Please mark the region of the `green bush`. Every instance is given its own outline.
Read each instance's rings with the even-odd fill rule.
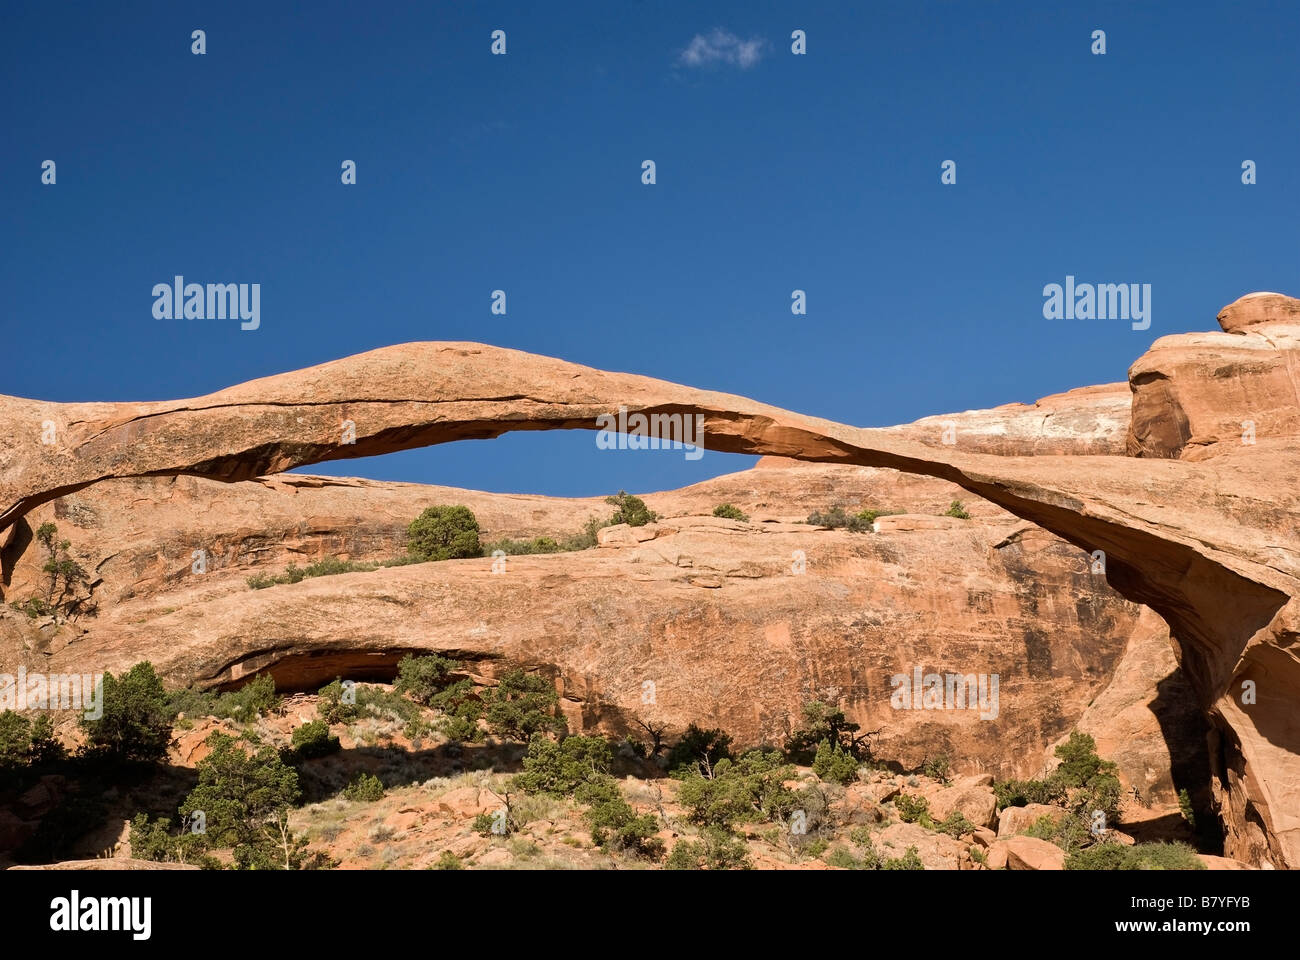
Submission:
[[[573,795],[583,786],[606,776],[612,762],[612,755],[608,742],[598,737],[570,736],[557,743],[542,735],[534,735],[522,762],[523,771],[514,778],[516,785],[526,793],[560,797]]]
[[[591,806],[585,815],[591,827],[592,842],[603,849],[630,853],[648,859],[656,859],[662,855],[664,845],[662,840],[655,835],[659,829],[659,820],[652,814],[637,815],[634,809],[620,796],[611,797]]]
[[[732,758],[731,748],[732,738],[717,728],[703,729],[692,723],[669,752],[667,760],[667,769],[676,776],[693,774],[707,776],[720,760]]]
[[[150,823],[149,814],[141,812],[131,821],[128,841],[133,859],[165,863],[197,864],[206,869],[221,869],[221,863],[207,853],[207,837],[205,833],[196,833],[182,825],[178,826],[164,817]]]
[[[272,713],[280,708],[281,698],[276,695],[274,681],[270,674],[261,674],[237,690],[221,693],[215,691],[186,688],[174,691],[168,695],[169,706],[175,714],[183,714],[188,718],[208,716],[247,722],[256,719],[259,715]]]
[[[149,661],[137,664],[119,678],[108,672],[104,673],[102,695],[102,716],[93,720],[81,715],[79,722],[86,735],[88,748],[118,762],[156,762],[166,755],[176,714],[158,676]]]
[[[455,854],[448,850],[444,850],[440,854],[434,866],[434,869],[441,870],[463,870],[464,868],[459,858]]]
[[[753,869],[747,847],[741,839],[724,830],[715,828],[703,831],[699,841],[680,840],[674,847],[665,864],[667,870],[693,870],[697,869],[716,870]]]
[[[726,828],[738,822],[785,821],[795,809],[800,808],[800,796],[784,785],[786,781],[793,779],[795,771],[776,750],[750,750],[735,760],[721,759],[713,766],[713,776],[710,780],[696,773],[684,778],[677,801],[687,809],[688,819],[699,825]]]
[[[450,506],[436,506],[425,509],[408,527],[408,554],[419,561],[437,561],[480,556],[479,526],[473,513],[463,505]]]
[[[52,722],[48,715],[40,714],[34,723],[23,715],[11,710],[0,711],[0,773],[10,773],[22,768],[37,764],[46,759],[57,759],[62,749],[54,738]]]
[[[506,538],[482,545],[482,556],[489,557],[499,552],[512,556],[519,555],[528,555],[547,554],[563,552],[564,548],[561,543],[550,537],[542,536],[527,540],[521,540]]]
[[[528,742],[535,733],[544,732],[562,734],[566,728],[565,721],[553,713],[560,699],[553,683],[544,677],[515,668],[501,677],[496,687],[487,691],[483,697],[484,715],[492,732],[503,738]]]
[[[953,500],[948,509],[944,512],[943,516],[966,520],[970,519],[970,515],[965,509],[963,503],[959,500]]]
[[[932,823],[929,813],[928,800],[923,797],[901,794],[894,799],[895,807],[902,821],[908,823],[919,823],[923,826],[928,826]]]
[[[941,822],[935,826],[935,830],[956,838],[974,833],[976,825],[967,819],[961,811],[955,809]]]
[[[322,718],[299,725],[293,731],[291,741],[296,757],[304,760],[327,756],[340,750],[339,738],[330,734],[329,726]]]
[[[350,698],[354,702],[348,703],[345,698],[347,692],[340,678],[336,679],[319,690],[317,708],[319,716],[329,725],[350,722],[358,718],[361,712],[356,702],[358,689],[355,685],[351,686]]]
[[[806,522],[812,525],[837,529],[846,529],[851,532],[864,533],[873,532],[875,520],[880,516],[895,515],[900,511],[865,509],[851,516],[842,507],[836,506],[824,512],[816,511],[809,515]]]
[[[1191,829],[1195,830],[1196,826],[1196,819],[1191,799],[1187,790],[1184,788],[1179,790],[1178,795],[1178,801],[1180,812]]]
[[[607,525],[614,525],[626,523],[630,526],[643,526],[658,519],[658,515],[649,509],[642,499],[620,490],[618,495],[607,497],[605,502],[616,506],[616,511]]]
[[[206,741],[211,751],[197,764],[198,784],[179,808],[183,823],[191,823],[200,812],[206,824],[206,842],[231,846],[235,866],[240,869],[300,869],[324,865],[324,858],[319,854],[308,856],[306,839],[294,835],[288,828],[288,812],[301,796],[297,773],[273,748],[247,733],[239,739],[215,731]]]
[[[385,794],[384,786],[377,776],[361,773],[342,791],[345,799],[356,802],[374,802],[383,798]]]
[[[749,516],[739,509],[729,503],[725,503],[715,507],[713,511],[713,516],[743,522],[749,521]]]
[[[1065,860],[1065,870],[1203,870],[1205,866],[1191,847],[1181,843],[1143,843],[1127,846],[1116,843],[1100,843],[1072,853]]]
[[[461,662],[435,654],[421,656],[409,655],[398,661],[398,674],[394,684],[394,692],[408,696],[417,703],[430,705],[438,692],[450,684],[451,672],[461,667]]]
[[[1065,789],[1059,781],[1025,780],[1009,779],[995,782],[993,788],[999,810],[1013,806],[1026,806],[1030,804],[1054,804],[1064,799]]]
[[[829,741],[823,740],[817,750],[812,766],[813,772],[822,780],[845,784],[857,780],[857,771],[861,763],[838,745],[832,746]]]
[[[812,701],[802,705],[802,727],[791,734],[785,744],[786,753],[794,763],[809,764],[813,762],[822,742],[827,742],[856,760],[865,761],[869,758],[869,748],[865,737],[856,735],[861,726],[848,720],[842,711],[822,701]]]
[[[949,757],[944,753],[934,757],[927,757],[922,766],[922,773],[926,776],[944,783],[948,783],[950,779],[950,770],[951,762]]]
[[[902,858],[892,858],[884,860],[881,864],[880,869],[885,870],[908,870],[913,871],[925,869],[918,855],[918,847],[910,846]]]

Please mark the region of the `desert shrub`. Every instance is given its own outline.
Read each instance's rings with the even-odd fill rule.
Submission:
[[[374,802],[383,798],[385,794],[384,786],[378,777],[361,772],[342,792],[345,799],[355,802]]]
[[[80,588],[88,583],[90,578],[86,570],[67,553],[71,545],[69,540],[59,540],[57,536],[57,525],[51,522],[44,522],[35,532],[35,539],[46,550],[46,560],[41,569],[49,578],[44,598],[34,597],[29,599],[22,609],[30,616],[57,615],[62,612],[70,616],[81,612],[90,599],[90,595],[78,596]]]
[[[151,822],[148,814],[141,812],[130,822],[129,841],[132,858],[156,862],[167,862],[199,865],[207,869],[220,869],[220,862],[208,854],[207,834],[197,833],[183,824],[178,825],[168,818],[160,818]]]
[[[436,506],[425,509],[408,527],[408,554],[419,561],[433,561],[480,556],[479,526],[473,513],[463,505],[450,506]]]
[[[665,863],[666,868],[672,870],[693,870],[697,869],[716,870],[753,869],[744,841],[724,830],[714,828],[703,831],[699,841],[680,840],[674,847]]]
[[[613,525],[626,523],[630,526],[643,526],[658,519],[658,515],[649,509],[642,499],[620,490],[618,494],[606,498],[606,503],[615,505],[617,509],[609,521],[608,525]]]
[[[591,828],[592,842],[603,849],[625,852],[649,859],[656,859],[663,854],[663,841],[654,835],[659,831],[659,819],[653,814],[637,815],[634,809],[620,796],[608,798],[591,806],[585,816]]]
[[[340,739],[330,734],[329,726],[322,718],[299,725],[293,731],[291,741],[296,757],[303,760],[322,757],[340,751]]]
[[[1054,773],[1064,787],[1075,788],[1085,786],[1091,779],[1099,774],[1112,773],[1117,769],[1115,764],[1103,760],[1095,753],[1095,740],[1090,736],[1078,731],[1073,731],[1066,742],[1057,746],[1053,754],[1062,761]]]
[[[166,755],[176,714],[158,676],[149,661],[136,664],[119,678],[108,672],[103,675],[102,698],[102,715],[96,719],[79,718],[79,722],[86,735],[88,749],[114,761],[155,763]]]
[[[799,808],[800,796],[785,785],[785,781],[793,779],[795,771],[776,750],[750,750],[735,760],[721,759],[714,765],[711,780],[696,773],[685,777],[677,799],[687,811],[687,818],[700,825],[727,828],[738,822],[785,821],[794,810]]]
[[[859,870],[923,870],[924,866],[919,859],[917,847],[911,845],[902,858],[884,858],[877,852],[872,843],[869,831],[865,826],[854,829],[850,835],[851,840],[858,846],[861,852],[861,856],[854,856],[852,852],[842,848],[837,849],[825,860],[830,865]]]
[[[1064,787],[1057,781],[1027,780],[1010,779],[994,782],[993,787],[999,810],[1012,806],[1026,806],[1030,804],[1051,804],[1060,802],[1065,796]]]
[[[463,865],[460,860],[455,854],[448,850],[443,850],[432,868],[438,870],[460,870],[464,869]]]
[[[398,661],[398,674],[394,684],[394,692],[408,696],[417,703],[429,705],[436,694],[450,683],[451,672],[461,667],[461,662],[435,654],[421,656],[409,655]]]
[[[953,500],[948,509],[944,512],[943,516],[961,519],[965,520],[970,519],[970,515],[965,509],[963,503],[959,500]]]
[[[1119,768],[1112,762],[1103,760],[1095,753],[1095,741],[1088,735],[1075,731],[1064,744],[1058,745],[1054,752],[1062,762],[1049,778],[1066,791],[1070,809],[1080,816],[1092,816],[1094,811],[1102,810],[1108,822],[1116,818],[1122,790],[1117,774]]]
[[[827,865],[843,869],[855,870],[868,869],[863,862],[853,855],[850,851],[843,847],[837,847],[828,854],[824,859]]]
[[[284,762],[277,751],[248,733],[238,739],[215,731],[206,741],[211,751],[197,766],[198,784],[179,808],[183,823],[191,823],[199,812],[205,821],[207,842],[231,846],[235,867],[242,869],[301,869],[323,866],[328,862],[320,854],[308,855],[306,839],[294,835],[288,827],[289,810],[302,796],[296,771]]]
[[[929,827],[932,823],[929,813],[928,800],[923,797],[901,794],[894,799],[894,804],[901,820],[907,823],[919,823],[923,826]]]
[[[1143,843],[1127,846],[1116,843],[1100,843],[1071,853],[1065,860],[1065,870],[1199,870],[1206,868],[1191,847],[1181,843]]]
[[[828,740],[823,740],[817,750],[812,766],[814,773],[823,780],[844,784],[851,782],[857,778],[857,773],[860,763],[837,744],[833,746]]]
[[[902,858],[891,858],[883,860],[880,866],[880,870],[908,870],[913,871],[925,869],[918,855],[918,847],[910,846]]]
[[[546,554],[562,552],[563,545],[552,537],[541,536],[528,540],[521,540],[505,538],[482,545],[482,552],[484,556],[492,556],[498,552],[513,556],[518,555],[527,555]]]
[[[340,678],[336,679],[318,690],[317,710],[320,717],[329,725],[351,722],[360,716],[360,710],[356,702],[356,685],[345,688]]]
[[[281,698],[276,695],[274,681],[270,674],[261,674],[237,690],[221,693],[215,691],[190,688],[179,689],[168,694],[169,705],[175,714],[184,714],[187,718],[208,716],[247,722],[255,719],[258,715],[275,712],[280,706]]]
[[[420,720],[421,715],[421,707],[394,690],[389,690],[377,685],[356,685],[356,705],[361,715],[409,723]]]
[[[786,753],[793,762],[807,764],[812,763],[823,740],[856,760],[863,761],[869,759],[869,747],[864,736],[856,735],[861,726],[848,720],[842,711],[822,701],[811,701],[803,705],[801,713],[802,726],[790,735],[785,744]]]
[[[531,740],[522,762],[523,771],[514,778],[515,785],[528,794],[545,794],[558,797],[573,795],[583,786],[606,776],[612,761],[612,755],[608,742],[599,737],[569,736],[558,742],[537,734]]]
[[[247,721],[255,719],[258,715],[272,713],[279,708],[281,699],[276,693],[273,677],[268,672],[259,675],[250,682],[236,690],[222,694],[217,700],[215,707],[217,716]]]
[[[466,677],[450,684],[431,697],[429,705],[443,713],[437,725],[449,740],[461,742],[472,742],[480,739],[482,735],[478,722],[483,712],[483,704],[476,694],[473,682]]]
[[[703,729],[692,723],[687,727],[678,743],[668,752],[667,767],[675,776],[695,774],[707,777],[712,776],[712,770],[720,760],[732,758],[731,748],[732,738],[717,728]]]
[[[1041,816],[1028,828],[1023,831],[1024,835],[1054,842],[1056,837],[1060,818],[1048,815]]]
[[[926,776],[944,783],[949,782],[951,761],[945,753],[934,757],[927,757],[922,766],[922,772]]]
[[[1189,826],[1193,831],[1196,827],[1196,819],[1191,799],[1187,790],[1184,788],[1179,790],[1178,795],[1178,801],[1180,812]]]
[[[895,514],[899,511],[866,509],[850,515],[842,507],[836,506],[824,511],[815,511],[809,515],[806,522],[813,525],[835,529],[846,529],[851,532],[866,533],[873,532],[873,524],[878,517]]]
[[[725,503],[715,507],[713,511],[713,516],[723,518],[744,522],[749,521],[749,516],[739,509],[729,503]]]
[[[61,761],[65,756],[65,750],[54,734],[54,723],[48,714],[39,714],[33,721],[11,709],[0,712],[0,789],[9,786],[16,787],[39,774],[40,769]]]
[[[954,810],[941,822],[935,826],[935,830],[956,838],[974,833],[976,827],[960,810]]]
[[[492,732],[500,737],[528,742],[535,733],[544,732],[562,734],[566,728],[566,721],[554,714],[559,698],[553,683],[544,677],[515,668],[503,676],[496,687],[488,690],[483,697],[484,715]]]
[[[596,547],[598,543],[598,531],[607,524],[596,516],[587,520],[583,527],[578,533],[566,537],[560,541],[560,551],[567,552],[590,549]]]

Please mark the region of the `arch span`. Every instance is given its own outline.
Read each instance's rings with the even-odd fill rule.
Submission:
[[[1278,510],[1295,512],[1295,496],[1258,499],[1261,482],[1293,477],[1300,452],[1288,441],[1266,442],[1201,463],[1108,456],[1001,456],[924,442],[902,429],[864,429],[801,415],[747,399],[629,374],[613,373],[512,350],[470,343],[409,343],[246,383],[195,399],[153,403],[49,403],[0,397],[11,430],[0,436],[0,532],[35,506],[108,478],[187,474],[234,482],[324,461],[368,456],[462,439],[495,437],[513,430],[600,429],[599,417],[620,410],[702,417],[701,445],[710,450],[889,468],[949,480],[1087,550],[1105,550],[1108,580],[1128,598],[1150,605],[1169,622],[1185,670],[1223,743],[1222,800],[1230,856],[1279,864],[1300,863],[1300,811],[1284,795],[1300,777],[1300,727],[1290,721],[1300,683],[1300,662],[1288,649],[1296,634],[1297,556],[1294,529],[1277,523]],[[1256,704],[1242,705],[1237,695],[1241,679],[1262,676]]]

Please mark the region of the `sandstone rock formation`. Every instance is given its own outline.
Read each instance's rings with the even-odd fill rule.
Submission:
[[[970,501],[972,519],[873,534],[853,534],[789,522],[828,505],[942,511],[962,490],[942,481],[871,468],[798,465],[745,471],[645,499],[664,519],[645,527],[606,527],[596,551],[510,558],[499,576],[488,559],[414,565],[250,590],[245,578],[330,556],[376,562],[402,553],[407,522],[430,503],[464,503],[478,515],[486,537],[552,535],[612,511],[603,501],[499,495],[414,485],[292,477],[232,485],[191,477],[105,481],[37,508],[24,523],[55,522],[99,579],[100,614],[29,639],[29,668],[61,669],[85,662],[117,672],[147,657],[174,683],[231,684],[265,668],[282,688],[314,689],[334,678],[388,679],[404,652],[437,651],[467,658],[486,682],[511,664],[538,666],[558,677],[573,728],[628,734],[636,717],[667,722],[677,731],[696,721],[722,726],[743,742],[782,741],[803,702],[816,696],[836,700],[867,730],[878,730],[876,756],[910,767],[947,752],[961,769],[1027,777],[1038,771],[1043,747],[1068,732],[1109,683],[1141,610],[1114,592],[1081,551],[983,501]],[[998,716],[986,723],[972,710],[892,710],[890,677],[917,667],[1000,675]],[[27,550],[10,567],[10,594],[22,598],[42,583],[40,550]],[[725,500],[752,516],[747,524],[708,515]],[[657,684],[653,718],[640,701],[645,680]],[[208,573],[193,573],[193,550],[208,553]],[[1163,734],[1153,723],[1147,750],[1159,753]],[[804,573],[795,574],[794,552],[803,553]]]
[[[1280,300],[1258,297],[1226,309],[1225,333],[1161,339],[1129,372],[1134,401],[1127,456],[1066,454],[1025,456],[973,452],[977,445],[927,443],[903,431],[859,429],[802,416],[740,398],[473,344],[406,344],[235,387],[196,400],[141,404],[51,404],[13,398],[0,401],[11,430],[0,436],[0,524],[7,527],[40,504],[110,478],[190,474],[231,482],[312,463],[522,429],[599,428],[598,418],[624,406],[634,413],[702,416],[704,447],[725,452],[764,453],[810,461],[893,468],[955,483],[1087,551],[1104,551],[1106,578],[1128,599],[1149,605],[1168,622],[1182,668],[1213,728],[1214,783],[1228,832],[1226,853],[1239,860],[1287,865],[1300,861],[1300,812],[1291,798],[1300,779],[1300,725],[1294,720],[1300,668],[1291,647],[1300,628],[1297,615],[1297,428],[1300,410],[1293,383],[1294,331],[1278,320],[1293,309]],[[1242,421],[1253,421],[1255,443],[1241,443]],[[356,443],[341,443],[347,421],[355,425]],[[55,443],[40,441],[52,423]]]

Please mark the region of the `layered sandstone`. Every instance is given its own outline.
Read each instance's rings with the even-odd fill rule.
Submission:
[[[904,431],[864,430],[802,416],[735,397],[473,344],[406,344],[243,385],[195,400],[147,404],[47,404],[9,397],[0,402],[12,429],[0,436],[0,522],[8,526],[40,504],[106,479],[181,474],[239,481],[305,464],[523,429],[598,428],[598,417],[624,406],[635,412],[700,416],[708,449],[903,470],[951,481],[1089,552],[1104,552],[1106,578],[1127,598],[1150,606],[1168,622],[1184,673],[1213,726],[1216,786],[1228,830],[1228,853],[1237,859],[1286,865],[1300,861],[1300,814],[1291,798],[1300,782],[1300,727],[1294,720],[1300,669],[1291,648],[1298,632],[1297,467],[1300,456],[1294,425],[1300,403],[1287,394],[1295,339],[1283,323],[1233,321],[1234,332],[1171,345],[1160,340],[1132,372],[1133,424],[1128,449],[1142,457],[1099,455],[1000,456],[918,439]],[[1232,443],[1226,428],[1240,419],[1256,422],[1256,443]],[[55,443],[39,442],[47,422],[55,426]],[[347,423],[355,424],[356,443],[341,443]]]

